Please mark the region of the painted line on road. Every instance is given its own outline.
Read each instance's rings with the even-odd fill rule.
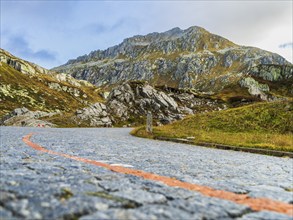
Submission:
[[[265,198],[252,198],[245,194],[238,194],[222,190],[218,190],[205,186],[190,183],[181,181],[176,179],[147,172],[139,170],[128,168],[120,166],[112,166],[109,164],[96,161],[66,154],[53,151],[47,149],[35,143],[30,140],[34,133],[31,133],[23,137],[22,141],[32,148],[41,152],[64,157],[70,159],[106,168],[114,172],[131,175],[144,178],[145,179],[160,182],[172,187],[177,187],[189,190],[196,191],[206,196],[213,197],[226,200],[231,201],[235,203],[249,206],[252,210],[257,211],[264,211],[264,210],[276,212],[288,215],[293,217],[293,205],[282,202],[269,199]]]
[[[110,166],[119,167],[124,167],[133,168],[134,166],[127,164],[110,164]]]

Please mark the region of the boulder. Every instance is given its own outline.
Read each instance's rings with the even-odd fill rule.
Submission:
[[[76,114],[76,117],[78,120],[88,122],[90,126],[95,127],[108,127],[112,126],[112,120],[110,119],[106,105],[105,105],[101,103],[97,103],[93,104],[88,107],[77,110],[75,114]]]
[[[19,108],[15,109],[11,112],[4,116],[2,118],[0,121],[0,125],[11,126],[15,126],[36,127],[56,127],[56,125],[47,121],[39,119],[39,118],[46,117],[50,117],[59,113],[55,112],[51,112],[35,111],[31,111],[24,107],[23,108]]]
[[[247,88],[248,88],[248,91],[251,95],[256,96],[263,100],[268,100],[268,95],[265,93],[269,92],[269,86],[266,84],[262,84],[258,82],[254,79],[251,77],[246,77],[239,81],[240,86]]]
[[[193,94],[180,92],[174,93],[167,88],[157,89],[146,83],[138,82],[128,82],[116,87],[111,91],[106,104],[112,116],[118,121],[124,122],[125,121],[137,121],[137,119],[146,117],[148,111],[152,111],[154,120],[161,124],[167,124],[173,121],[182,119],[185,115],[192,114],[200,110],[205,109],[211,110],[226,109],[223,105],[211,100],[202,98],[196,98]]]
[[[112,90],[107,101],[107,106],[109,107],[110,111],[115,118],[120,118],[119,120],[125,121],[126,120],[130,120],[142,115],[144,118],[148,111],[152,111],[154,119],[160,120],[161,118],[165,123],[166,121],[170,122],[175,120],[175,116],[170,116],[170,112],[177,114],[178,112],[178,106],[174,99],[166,94],[165,92],[157,90],[151,86],[147,84],[139,83],[126,83],[122,85],[117,87]]]

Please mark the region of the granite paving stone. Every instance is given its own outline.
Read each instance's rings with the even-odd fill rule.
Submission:
[[[183,144],[137,138],[130,135],[131,128],[81,128],[75,129],[0,127],[1,146],[0,151],[0,219],[86,219],[244,219],[257,219],[261,220],[272,219],[292,219],[291,217],[274,212],[265,211],[255,212],[247,206],[234,203],[230,201],[204,196],[198,192],[169,186],[159,182],[143,179],[139,177],[115,172],[105,168],[34,150],[22,141],[22,137],[30,133],[34,133],[31,140],[49,150],[70,155],[102,162],[115,166],[119,165],[160,175],[183,181],[241,194],[247,194],[251,197],[261,197],[293,204],[293,160],[289,158],[283,158],[239,152],[205,148]]]

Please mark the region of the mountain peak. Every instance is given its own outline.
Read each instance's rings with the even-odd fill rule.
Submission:
[[[150,33],[146,35],[136,35],[132,37],[128,38],[127,38],[121,43],[129,43],[136,44],[139,42],[143,42],[147,44],[164,41],[170,41],[175,40],[179,38],[185,37],[186,38],[191,38],[195,36],[195,34],[204,34],[202,33],[208,34],[208,32],[203,28],[197,26],[193,26],[189,28],[184,30],[183,30],[178,27],[173,28],[164,32],[156,32]]]
[[[132,37],[124,39],[123,42],[118,45],[110,47],[105,50],[100,50],[92,51],[90,54],[78,57],[77,59],[69,60],[66,64],[70,65],[82,62],[96,61],[106,59],[112,59],[116,57],[127,57],[133,59],[138,57],[141,55],[147,55],[152,53],[157,52],[165,54],[169,54],[181,52],[195,52],[207,49],[223,49],[229,47],[233,47],[238,46],[230,41],[224,38],[210,33],[203,28],[197,26],[193,26],[184,30],[177,27],[161,33],[155,32],[145,35],[136,35]]]
[[[70,61],[66,64],[54,70],[64,72],[80,79],[85,79],[98,86],[106,86],[113,85],[132,80],[146,80],[156,86],[166,85],[173,88],[185,88],[194,89],[198,91],[212,93],[220,91],[226,86],[232,83],[236,83],[247,75],[251,74],[255,68],[260,65],[291,65],[284,58],[276,54],[256,48],[237,45],[227,39],[211,33],[200,27],[193,26],[183,30],[177,27],[161,33],[156,32],[145,35],[137,35],[126,39],[120,44],[107,49],[94,51],[89,54]],[[266,72],[262,78],[271,79],[279,79],[292,78],[291,69],[282,73],[280,68],[274,68],[279,73],[272,73]],[[260,68],[261,70],[272,68],[270,67]],[[253,74],[260,76],[259,72]]]

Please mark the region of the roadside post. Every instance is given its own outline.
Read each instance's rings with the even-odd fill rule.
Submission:
[[[152,121],[153,121],[152,117],[152,113],[149,111],[148,110],[147,117],[146,126],[146,130],[148,133],[152,133],[153,132]]]

